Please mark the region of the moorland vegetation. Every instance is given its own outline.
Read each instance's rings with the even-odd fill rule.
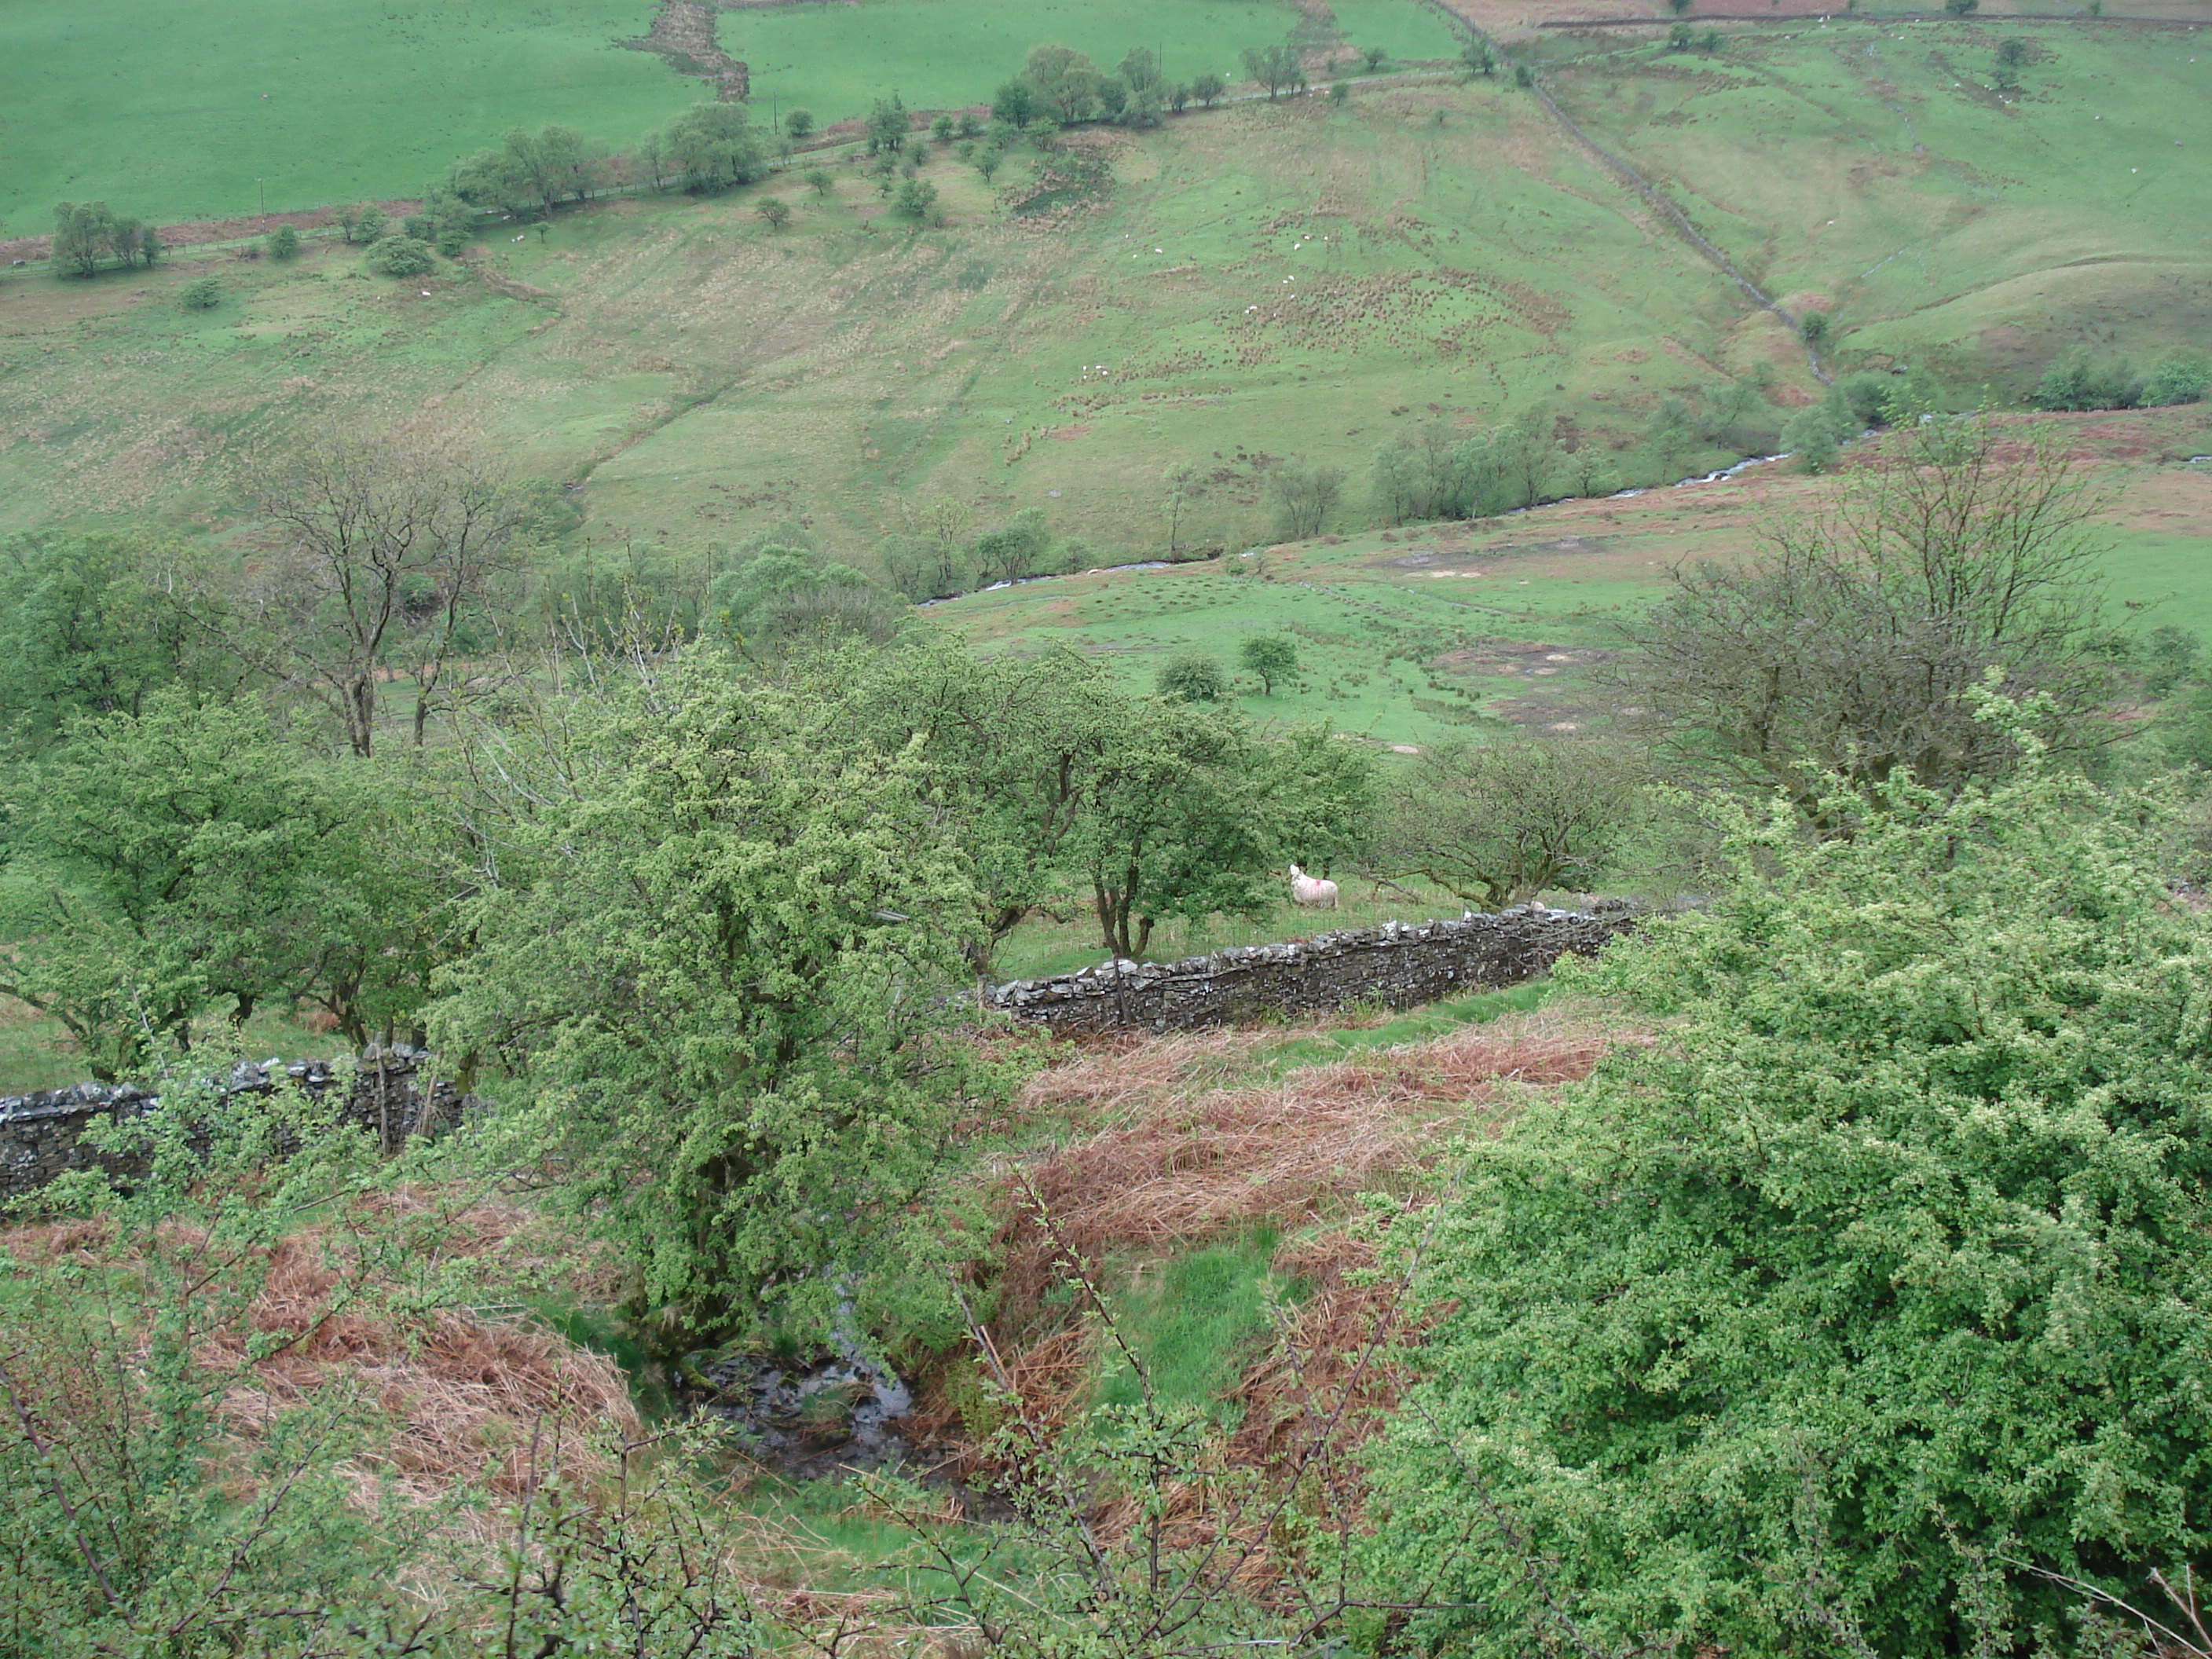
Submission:
[[[195,251],[96,199],[58,214],[46,269],[9,276],[0,504],[0,996],[38,1064],[159,1084],[159,1104],[88,1132],[134,1173],[65,1175],[0,1223],[0,1650],[39,1658],[519,1654],[1194,1659],[1242,1646],[1324,1655],[2205,1656],[2207,911],[2212,853],[2212,591],[2143,550],[2142,523],[2201,510],[2204,369],[2169,131],[2202,122],[2181,33],[1884,18],[1481,33],[1408,6],[1189,8],[1149,46],[1143,9],[1036,22],[977,3],[725,12],[752,95],[472,125],[423,191]],[[1625,891],[1645,915],[1600,956],[1498,996],[1276,1029],[1057,1042],[986,1009],[987,979],[1283,933],[1291,868],[1333,884],[1341,924]],[[426,1047],[473,1109],[393,1157],[287,1088],[248,1104],[220,1084],[248,1047]],[[780,40],[817,43],[762,122]],[[862,1425],[896,1406],[903,1453],[878,1464]],[[588,8],[551,6],[527,24],[568,44]],[[1875,157],[1837,174],[1839,125]]]

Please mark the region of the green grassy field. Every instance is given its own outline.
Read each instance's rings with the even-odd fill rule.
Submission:
[[[647,33],[653,0],[200,0],[200,3],[149,5],[139,0],[9,0],[0,16],[0,216],[9,234],[44,233],[54,202],[106,198],[118,211],[163,222],[256,213],[264,183],[269,210],[280,212],[366,197],[412,196],[453,161],[519,124],[567,123],[596,141],[626,143],[697,99],[699,83],[676,76],[658,56],[613,46]]]
[[[412,196],[450,164],[516,125],[563,122],[601,145],[626,146],[705,92],[653,53],[623,46],[647,35],[655,0],[225,0],[149,8],[140,0],[10,0],[0,20],[0,235],[42,233],[54,201],[106,199],[119,211],[162,222],[298,210],[362,198]],[[1060,40],[1110,65],[1133,45],[1155,48],[1178,79],[1211,70],[1233,76],[1242,49],[1281,40],[1301,17],[1281,0],[1061,0],[1038,7],[1011,0],[870,0],[868,4],[737,9],[719,14],[716,40],[729,55],[749,61],[763,125],[775,109],[805,105],[825,122],[857,115],[894,88],[914,107],[955,107],[986,100],[1035,44]],[[1447,26],[1416,0],[1346,0],[1340,27],[1401,58],[1449,58],[1457,50]]]

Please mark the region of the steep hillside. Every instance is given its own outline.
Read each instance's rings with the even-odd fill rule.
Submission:
[[[1109,556],[1189,541],[1246,548],[1274,535],[1268,472],[1297,456],[1346,469],[1343,525],[1366,523],[1360,478],[1378,443],[1427,430],[1446,436],[1540,407],[1560,439],[1633,476],[1653,408],[1674,395],[1726,443],[1692,439],[1674,477],[1771,444],[1786,415],[1819,392],[1802,347],[1534,99],[1505,78],[1363,82],[1342,106],[1319,96],[1193,112],[1149,135],[1086,130],[1050,155],[1018,149],[989,183],[937,145],[926,167],[946,222],[916,229],[848,160],[822,191],[794,173],[722,198],[629,201],[488,235],[470,263],[400,284],[356,271],[357,253],[322,246],[289,267],[210,250],[156,271],[72,282],[27,269],[0,276],[0,526],[119,514],[156,515],[186,531],[232,520],[235,463],[307,418],[472,434],[573,489],[594,543],[665,545],[690,561],[795,513],[851,557],[947,503],[976,527],[1032,505]],[[1957,397],[2012,396],[2051,353],[2075,340],[2146,356],[2202,331],[2212,258],[2188,230],[2191,171],[2212,129],[2186,29],[2044,28],[2016,102],[1936,85],[1938,57],[1964,73],[1991,49],[1978,24],[1736,28],[1715,58],[1619,38],[1543,37],[1561,106],[1597,139],[1646,165],[1711,240],[1786,307],[1832,306],[1843,348],[1829,362],[1933,365]],[[225,289],[215,310],[185,314],[169,302],[183,281],[212,272]],[[1200,477],[1171,533],[1162,475],[1188,462]],[[1758,393],[1723,426],[1714,391],[1735,379]],[[752,211],[771,194],[794,210],[780,232]]]

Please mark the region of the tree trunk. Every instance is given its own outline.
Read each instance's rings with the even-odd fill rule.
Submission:
[[[356,756],[367,759],[372,753],[375,692],[372,670],[356,675],[344,690],[344,718],[349,744]]]

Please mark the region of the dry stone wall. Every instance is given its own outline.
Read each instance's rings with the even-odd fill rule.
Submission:
[[[432,1133],[457,1121],[468,1103],[447,1082],[426,1080],[422,1074],[433,1056],[402,1044],[386,1048],[373,1047],[350,1064],[319,1060],[240,1066],[216,1083],[223,1096],[245,1101],[270,1093],[280,1079],[289,1079],[318,1100],[335,1088],[346,1091],[337,1116],[375,1133],[386,1151],[396,1151],[411,1134]],[[126,1177],[132,1170],[116,1158],[100,1153],[85,1139],[85,1130],[101,1119],[150,1110],[159,1104],[158,1092],[140,1084],[88,1084],[0,1099],[0,1200],[34,1190],[68,1170],[97,1168]]]
[[[1340,1009],[1357,1003],[1402,1007],[1519,982],[1541,973],[1562,953],[1591,954],[1636,921],[1636,906],[1607,900],[1586,911],[1562,911],[1534,905],[1499,914],[1326,933],[1304,940],[1231,950],[1168,963],[1109,963],[1071,975],[1009,983],[988,994],[988,1000],[1018,1018],[1073,1032],[1138,1028],[1163,1031]]]

